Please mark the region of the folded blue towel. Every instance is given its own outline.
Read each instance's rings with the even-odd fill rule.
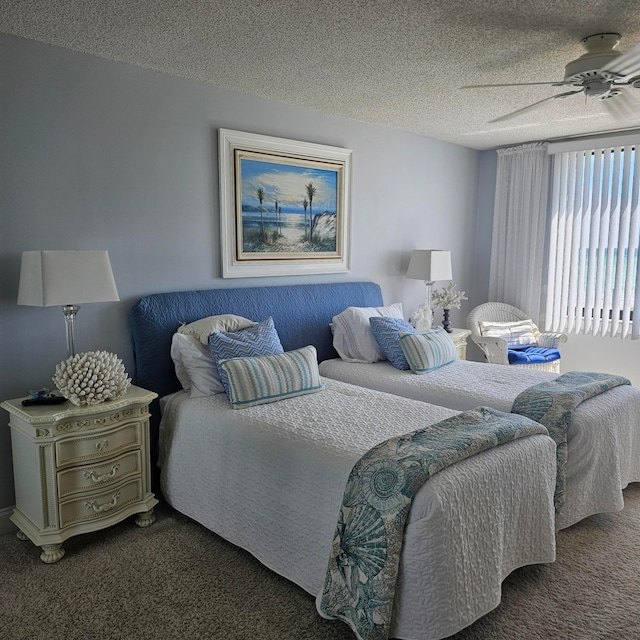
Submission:
[[[558,349],[531,347],[527,347],[522,349],[508,349],[508,358],[510,364],[528,364],[549,362],[560,359],[560,353]]]

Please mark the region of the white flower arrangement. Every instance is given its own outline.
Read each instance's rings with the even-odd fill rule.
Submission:
[[[114,354],[104,351],[98,351],[77,354],[58,364],[54,375],[52,379],[64,397],[77,406],[98,404],[108,400],[116,400],[125,394],[131,383],[131,379],[127,377],[122,361]]]
[[[469,299],[465,295],[465,291],[455,291],[455,284],[452,280],[449,285],[441,291],[434,290],[432,294],[432,301],[435,308],[449,309],[454,308],[459,309],[461,305],[461,301]]]

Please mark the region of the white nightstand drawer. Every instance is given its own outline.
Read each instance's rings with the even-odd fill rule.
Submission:
[[[143,496],[142,480],[138,477],[124,484],[98,493],[76,498],[60,504],[60,526],[64,527],[74,524],[113,515],[130,504],[142,500]]]
[[[67,469],[58,473],[58,494],[60,499],[64,499],[68,495],[78,491],[86,491],[109,486],[120,482],[128,477],[141,474],[142,470],[141,451],[135,450],[112,459],[104,463]]]
[[[142,431],[140,423],[131,423],[122,427],[97,435],[70,438],[56,442],[56,460],[58,468],[73,463],[86,461],[97,458],[103,458],[133,447],[140,447],[142,440]]]

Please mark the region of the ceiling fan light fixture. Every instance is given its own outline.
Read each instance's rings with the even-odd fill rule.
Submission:
[[[613,93],[610,82],[607,81],[600,78],[593,78],[595,79],[583,81],[584,94],[588,97],[612,97]],[[621,91],[617,90],[616,95]]]

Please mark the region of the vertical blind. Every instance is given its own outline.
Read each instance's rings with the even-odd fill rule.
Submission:
[[[547,288],[546,330],[607,336],[640,338],[640,298],[638,252],[640,237],[639,193],[640,189],[640,153],[636,144],[606,148],[558,153],[553,156],[554,169],[550,218],[549,261]]]

